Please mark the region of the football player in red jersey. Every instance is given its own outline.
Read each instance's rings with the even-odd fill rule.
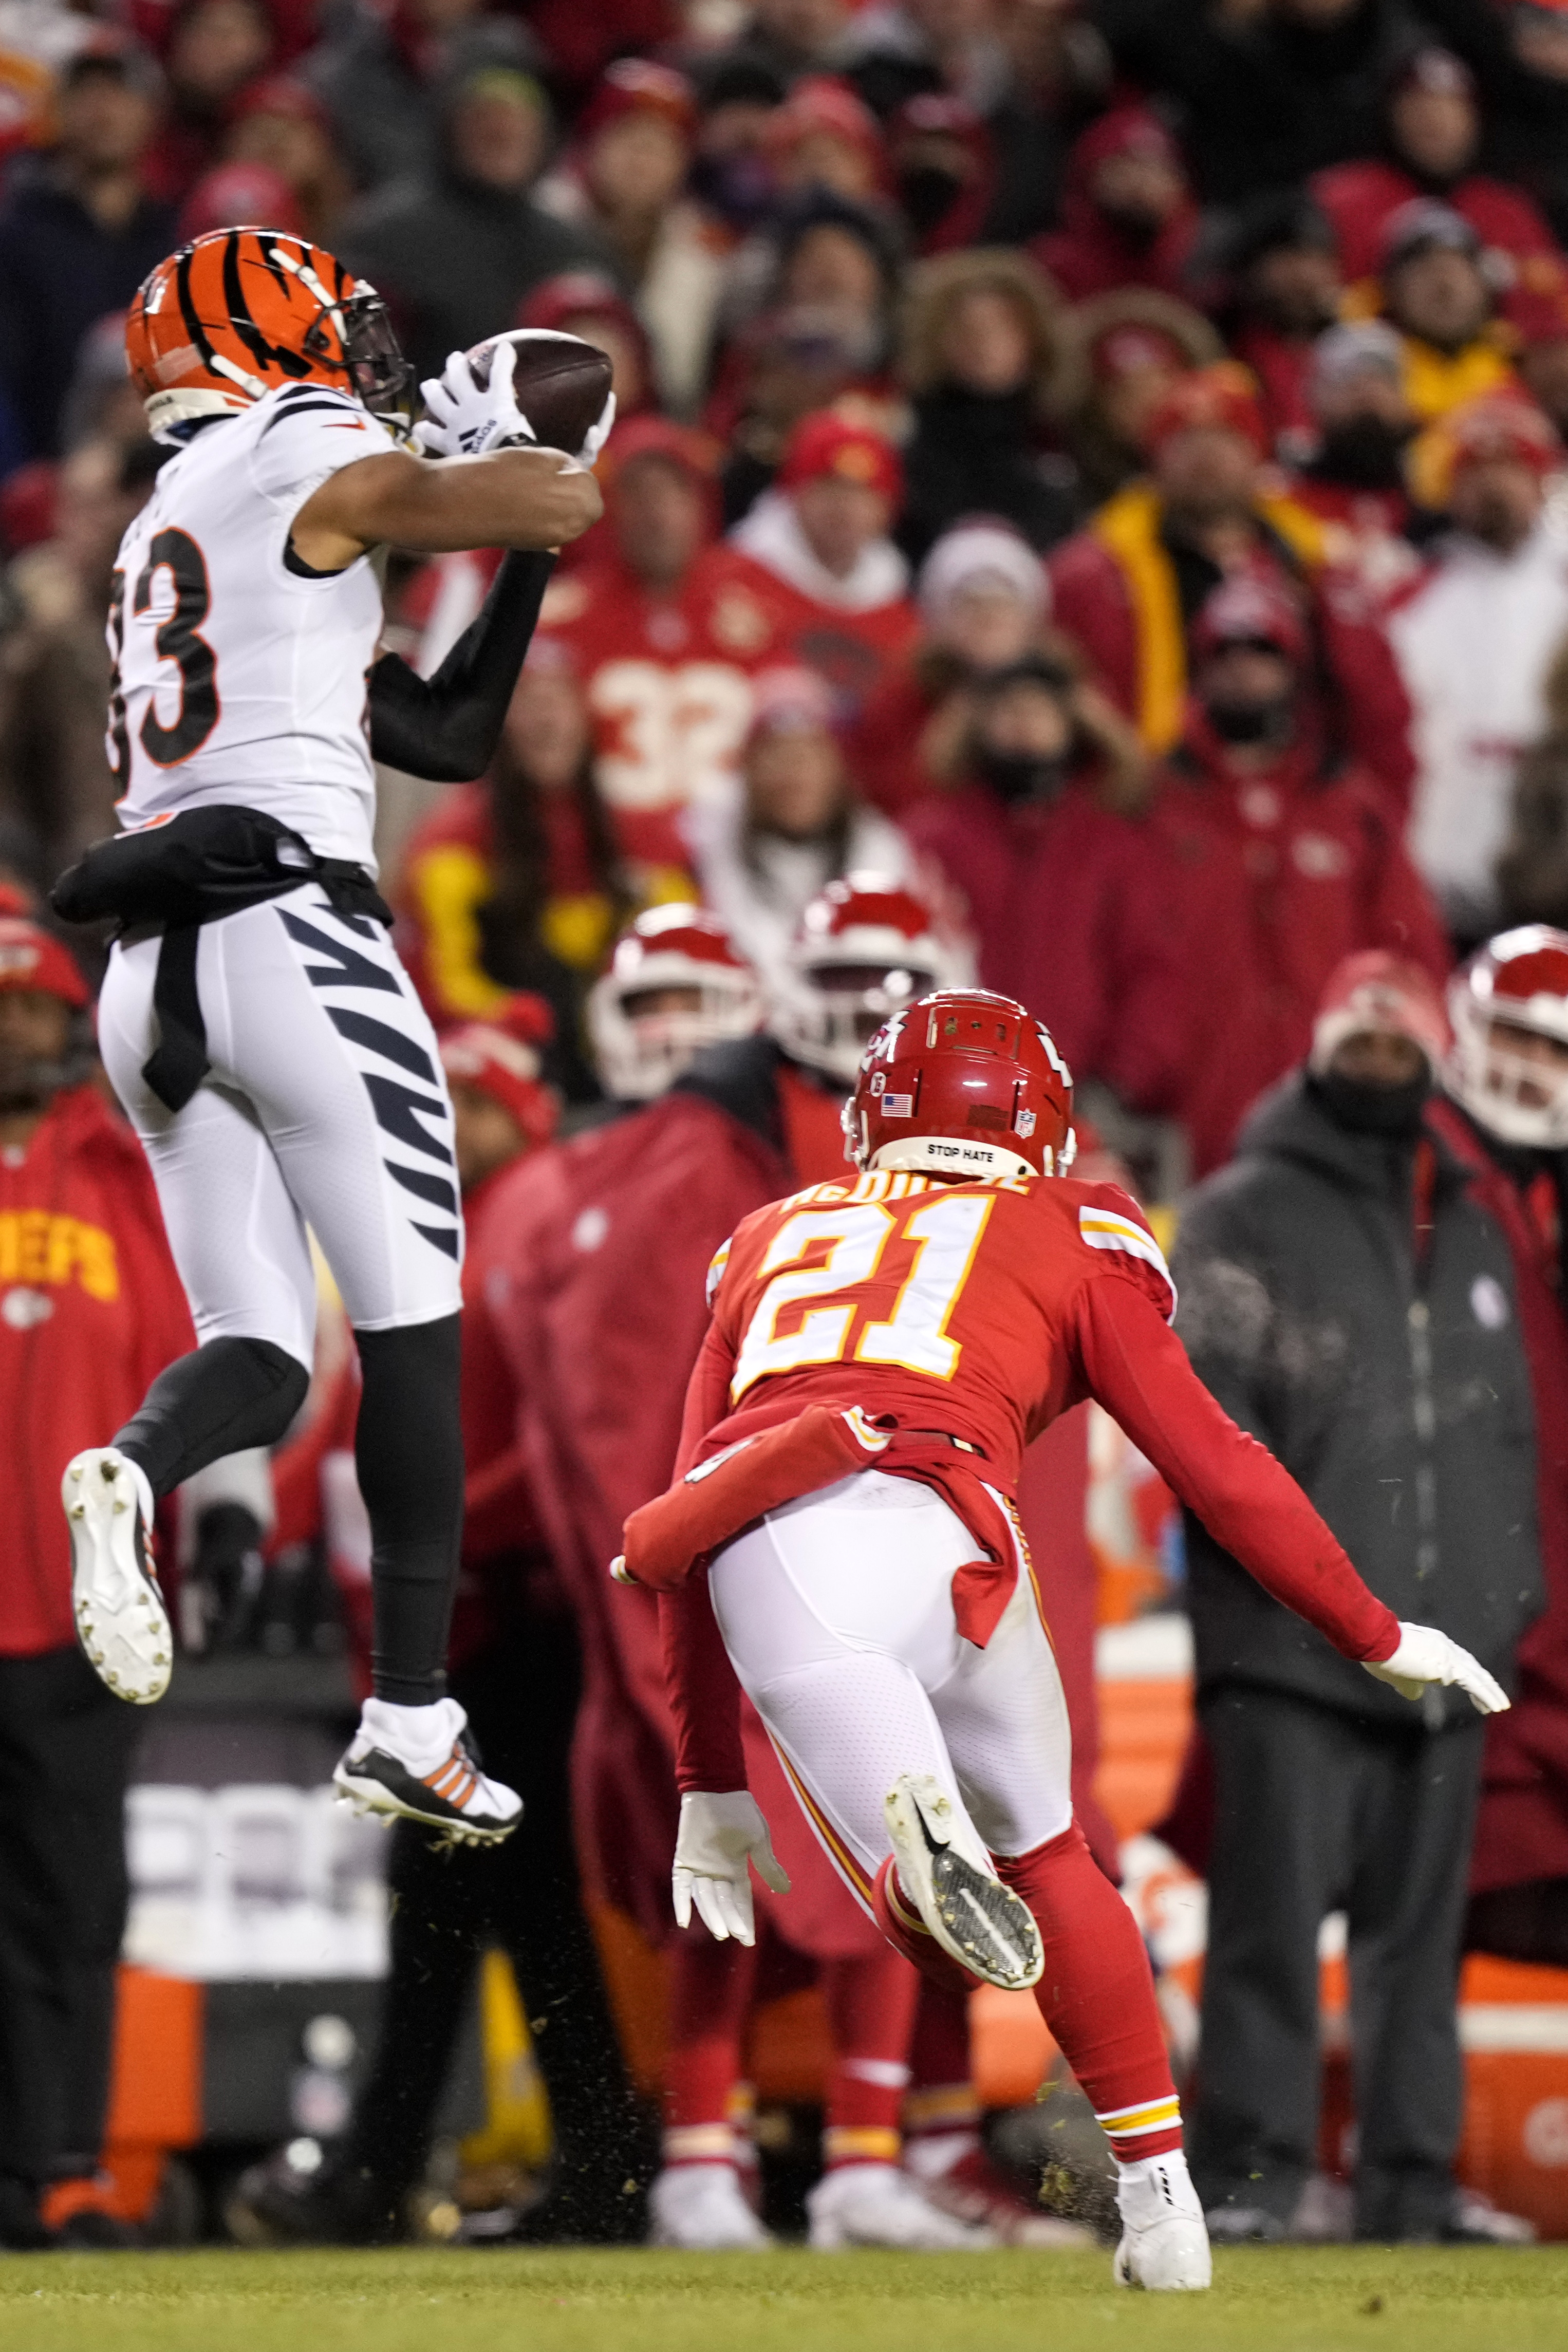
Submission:
[[[714,1316],[688,1392],[677,1485],[628,1525],[626,1572],[659,1587],[683,1801],[673,1873],[678,1917],[696,1908],[719,1938],[751,1930],[750,1862],[773,1872],[767,1826],[748,1790],[738,1729],[737,1678],[763,1720],[805,1814],[844,1875],[897,1947],[949,1979],[1034,1988],[1042,2013],[1094,2106],[1119,2163],[1118,2282],[1157,2290],[1205,2287],[1211,2264],[1144,1952],[1132,1916],[1096,1867],[1073,1814],[1066,1706],[1014,1499],[1024,1445],[1073,1402],[1096,1396],[1235,1558],[1349,1655],[1412,1697],[1431,1682],[1457,1683],[1488,1714],[1509,1704],[1484,1668],[1436,1629],[1402,1623],[1372,1595],[1289,1475],[1207,1396],[1168,1324],[1174,1296],[1160,1249],[1131,1198],[1115,1186],[1072,1183],[1071,1078],[1047,1034],[1016,1003],[977,990],[932,994],[890,1019],[868,1047],[844,1124],[858,1180],[811,1188],[747,1217],[714,1264]]]

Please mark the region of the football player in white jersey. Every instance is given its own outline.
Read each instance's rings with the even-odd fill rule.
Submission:
[[[424,1820],[454,1839],[490,1843],[515,1826],[521,1801],[479,1770],[442,1673],[463,1506],[458,1386],[461,1225],[447,1095],[432,1029],[392,948],[374,880],[373,754],[437,778],[479,773],[488,761],[556,550],[598,518],[592,465],[614,405],[576,456],[538,448],[511,394],[511,350],[503,345],[483,392],[461,368],[417,454],[402,445],[411,380],[379,298],[320,247],[258,229],[232,229],[199,238],[152,272],[128,314],[127,352],[154,436],[177,448],[121,546],[108,626],[116,668],[109,738],[125,831],[89,853],[56,892],[62,914],[120,919],[100,1008],[103,1060],[148,1153],[201,1345],[163,1374],[113,1443],[77,1456],[64,1476],[79,1637],[108,1686],[139,1704],[160,1697],[170,1675],[170,1626],[145,1549],[156,1500],[213,1457],[279,1439],[305,1399],[312,1359],[316,1294],[307,1227],[325,1253],[355,1331],[363,1379],[355,1460],[373,1532],[375,1690],[335,1779],[362,1809]],[[376,651],[384,614],[377,551],[391,544],[434,551],[502,545],[509,552],[484,613],[431,681]]]

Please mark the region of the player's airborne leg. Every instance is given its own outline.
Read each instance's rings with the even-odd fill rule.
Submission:
[[[156,1502],[213,1458],[281,1438],[308,1390],[315,1329],[314,1233],[355,1329],[363,1381],[355,1462],[372,1529],[375,1689],[336,1781],[354,1804],[483,1843],[510,1832],[520,1801],[479,1772],[442,1672],[463,1511],[458,1381],[462,1232],[447,1092],[432,1031],[393,949],[374,875],[374,757],[443,782],[481,773],[493,750],[557,548],[595,520],[601,502],[585,464],[537,442],[512,394],[517,352],[556,426],[590,463],[612,421],[607,362],[572,337],[500,342],[476,373],[456,357],[407,448],[409,376],[381,300],[322,249],[289,236],[237,228],[203,236],[153,271],[127,317],[127,356],[154,436],[175,450],[120,549],[108,626],[116,666],[108,740],[125,830],[63,877],[54,903],[71,920],[119,919],[100,1016],[106,1066],[148,1152],[201,1347],[163,1374],[114,1443],[78,1456],[64,1476],[79,1637],[110,1688],[140,1704],[162,1696],[173,1647],[147,1546]],[[374,549],[389,541],[427,550],[509,549],[483,613],[429,681],[377,650],[384,614]]]

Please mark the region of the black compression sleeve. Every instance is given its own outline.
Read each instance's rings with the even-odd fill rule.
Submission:
[[[369,684],[370,740],[373,755],[379,761],[421,778],[445,782],[475,781],[489,769],[555,560],[549,552],[512,551],[505,556],[481,611],[431,677],[424,679],[399,656],[385,654],[371,670]]]

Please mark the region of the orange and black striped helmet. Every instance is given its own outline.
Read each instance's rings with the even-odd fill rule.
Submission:
[[[406,410],[414,373],[401,352],[384,305],[372,287],[351,277],[332,254],[296,236],[251,226],[210,231],[171,256],[151,272],[131,304],[126,325],[127,361],[155,437],[179,439],[181,427],[243,408],[284,384],[312,381],[331,384],[390,420]]]

